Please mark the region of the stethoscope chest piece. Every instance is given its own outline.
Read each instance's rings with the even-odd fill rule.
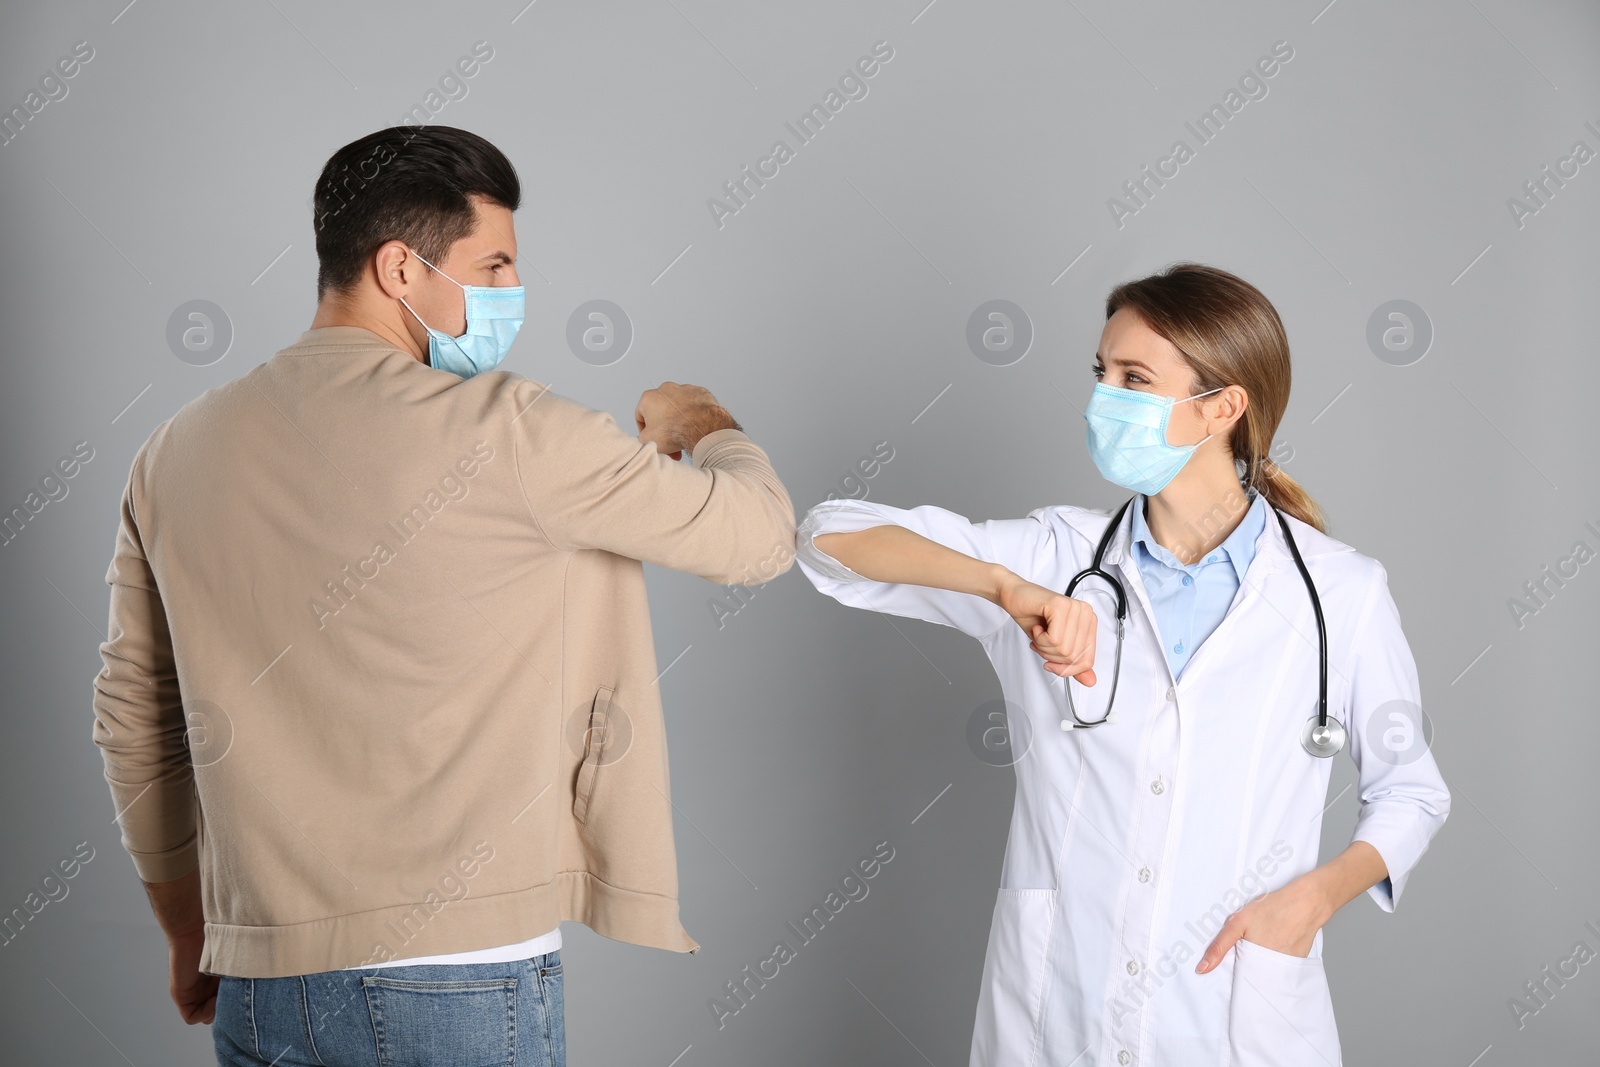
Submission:
[[[1320,715],[1313,715],[1308,719],[1302,734],[1301,742],[1304,749],[1313,756],[1325,758],[1334,756],[1343,749],[1346,739],[1346,732],[1342,724],[1336,719],[1328,718],[1325,723],[1319,721]]]

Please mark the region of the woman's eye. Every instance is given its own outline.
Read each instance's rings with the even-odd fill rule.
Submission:
[[[1137,382],[1140,384],[1149,384],[1143,377],[1134,372],[1127,372],[1126,377],[1127,382]],[[1092,367],[1093,376],[1098,380],[1102,379],[1105,375],[1105,370],[1103,366],[1095,363]]]

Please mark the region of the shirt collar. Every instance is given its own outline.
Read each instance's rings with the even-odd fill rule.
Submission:
[[[1156,541],[1149,529],[1144,514],[1145,497],[1141,495],[1130,505],[1131,515],[1130,542],[1147,556],[1172,568],[1192,572],[1215,556],[1224,554],[1233,567],[1237,578],[1241,582],[1255,554],[1256,546],[1265,524],[1267,503],[1258,490],[1252,487],[1248,491],[1250,505],[1235,528],[1222,543],[1205,557],[1186,566],[1171,552]]]

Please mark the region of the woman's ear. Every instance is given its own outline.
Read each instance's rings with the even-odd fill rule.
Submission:
[[[1248,409],[1249,401],[1248,394],[1242,386],[1235,384],[1225,387],[1223,391],[1217,395],[1217,399],[1223,402],[1219,409],[1219,414],[1230,420],[1230,427],[1240,419]]]

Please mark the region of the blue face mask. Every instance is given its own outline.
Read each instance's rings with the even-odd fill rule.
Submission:
[[[1166,429],[1173,405],[1220,391],[1222,387],[1176,401],[1172,397],[1114,386],[1097,382],[1084,414],[1088,424],[1088,445],[1091,456],[1102,476],[1116,485],[1148,496],[1159,492],[1174,478],[1199,446],[1213,434],[1192,445],[1175,447],[1166,442]]]
[[[412,253],[447,279],[464,289],[466,331],[461,337],[454,337],[430,327],[420,319],[402,296],[401,302],[429,333],[429,362],[431,366],[452,372],[464,378],[495,368],[505,357],[525,317],[525,290],[523,286],[487,286],[463,285],[444,274],[412,249]]]

